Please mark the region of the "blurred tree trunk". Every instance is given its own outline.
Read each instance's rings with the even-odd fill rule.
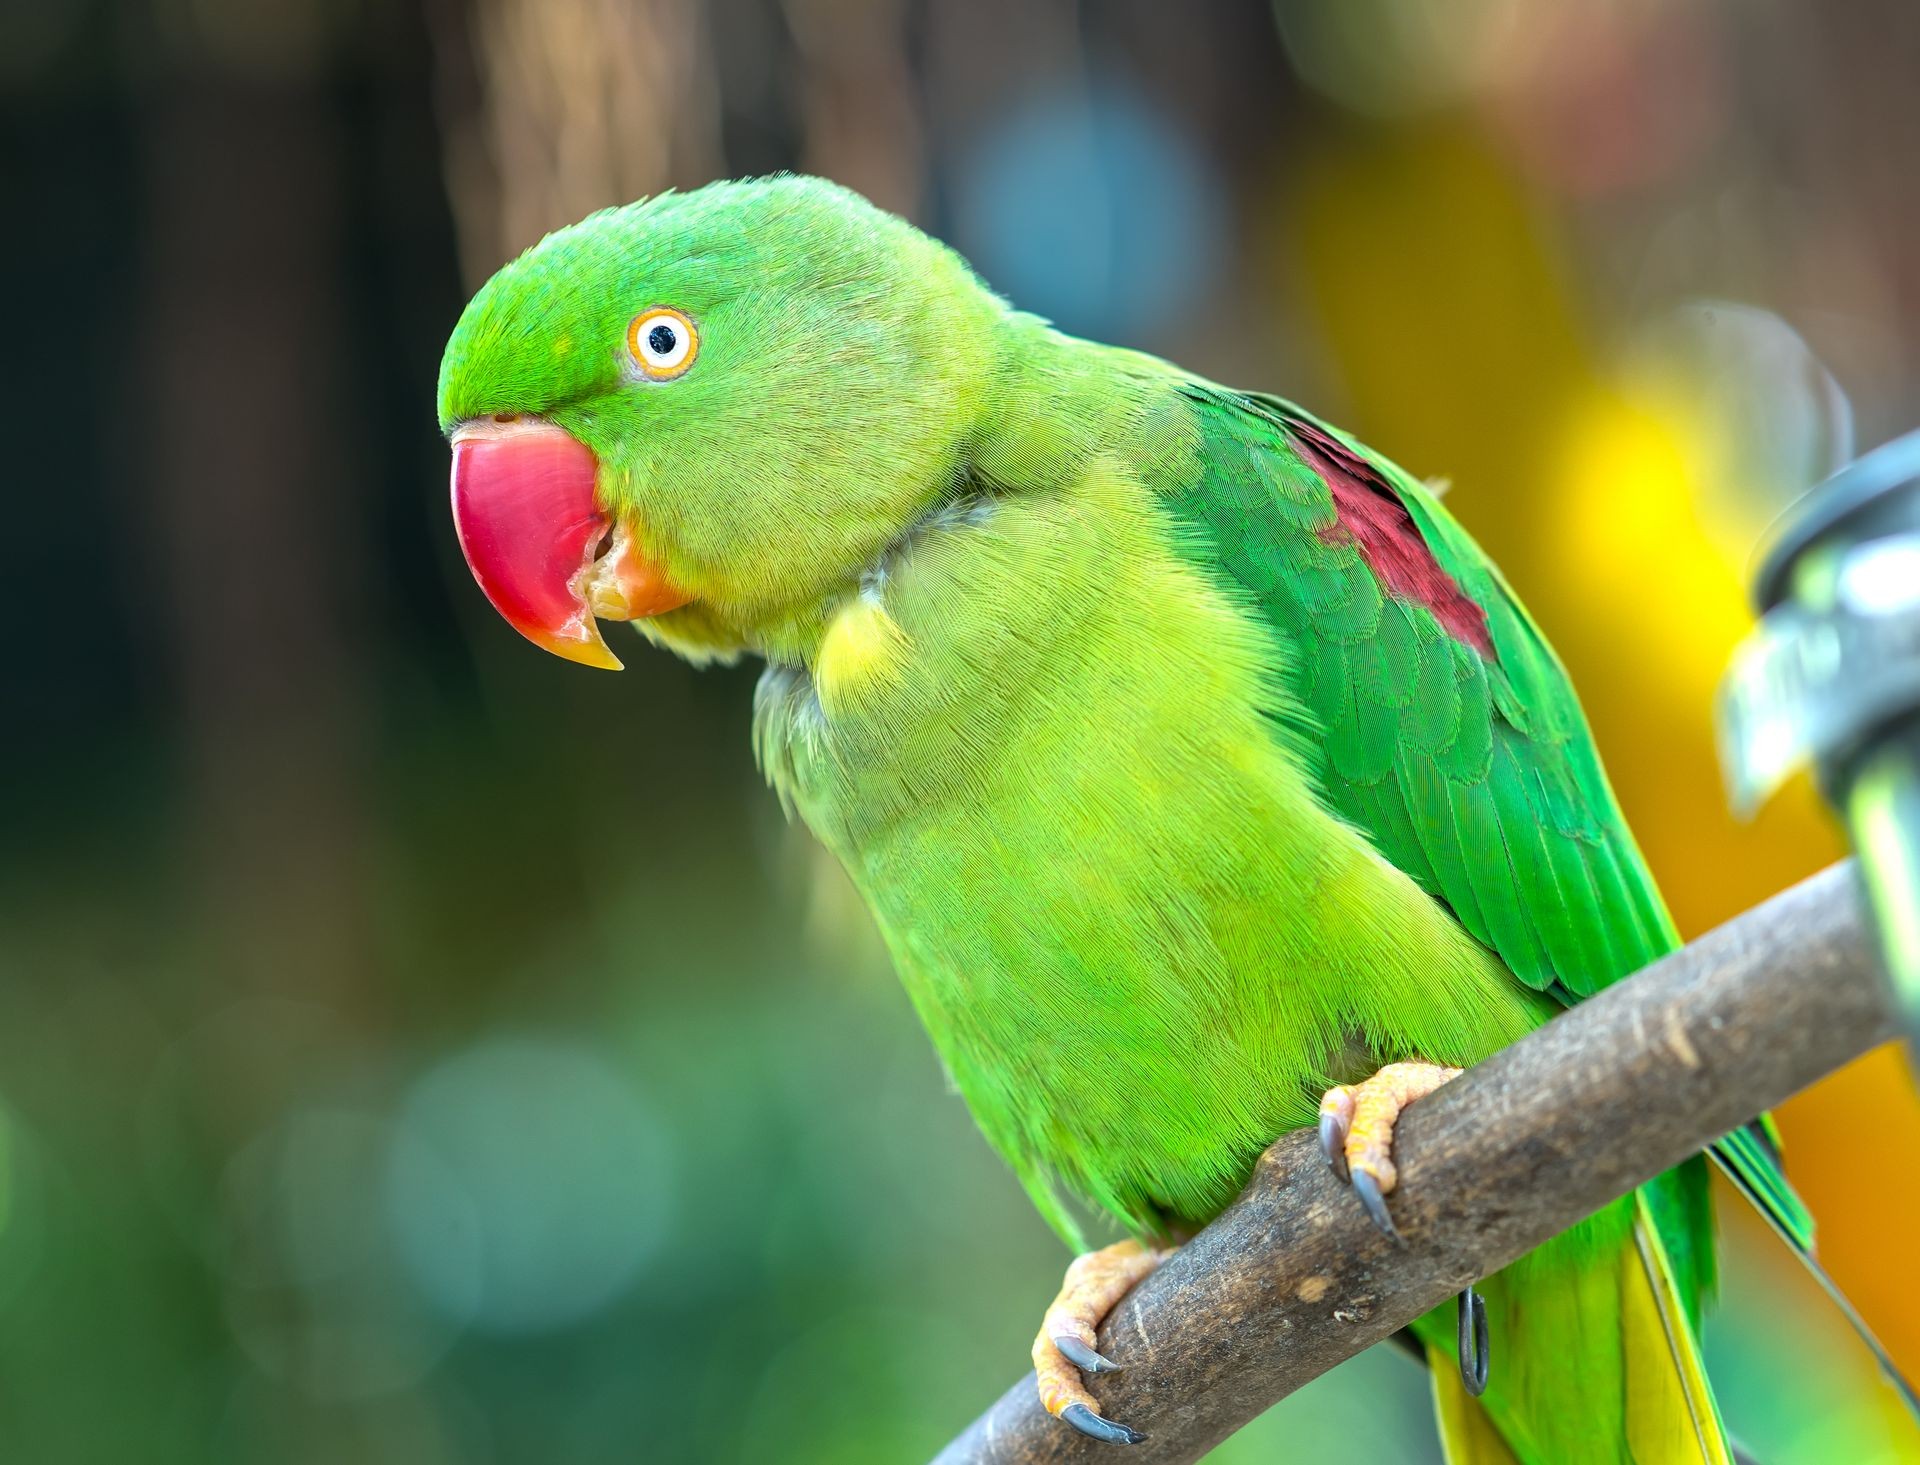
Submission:
[[[784,0],[784,11],[799,52],[802,87],[800,170],[841,181],[882,207],[912,218],[919,217],[926,180],[924,135],[907,48],[907,0]]]
[[[134,369],[150,378],[155,420],[143,424],[144,474],[150,492],[157,613],[171,621],[172,673],[195,834],[192,864],[220,960],[240,968],[242,986],[356,1006],[372,1000],[355,852],[362,840],[357,797],[361,694],[351,669],[347,609],[368,552],[356,532],[355,470],[361,458],[339,327],[341,141],[316,87],[252,88],[244,79],[188,63],[154,103],[145,136],[151,303]]]
[[[907,0],[442,0],[426,0],[439,62],[438,89],[448,183],[460,235],[463,271],[471,286],[542,235],[602,207],[629,202],[669,187],[689,189],[730,173],[722,126],[730,112],[776,121],[783,154],[753,168],[790,167],[832,178],[911,218],[920,212],[928,168],[907,35],[916,12]],[[798,78],[791,95],[776,88],[780,74]]]
[[[703,4],[693,0],[429,0],[428,15],[439,60],[439,95],[447,174],[466,278],[476,287],[498,265],[548,232],[599,208],[632,200],[676,184],[691,186],[720,172],[720,106]]]

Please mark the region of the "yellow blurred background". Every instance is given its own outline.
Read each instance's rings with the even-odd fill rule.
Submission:
[[[12,519],[0,540],[11,604],[0,859],[0,1455],[27,1462],[895,1461],[926,1457],[1014,1377],[1064,1258],[951,1096],[855,900],[759,786],[745,738],[753,669],[698,674],[656,655],[597,679],[527,649],[481,603],[451,543],[431,397],[438,351],[468,289],[548,227],[658,188],[789,167],[835,176],[956,243],[998,289],[1075,331],[1155,351],[1221,380],[1294,396],[1450,490],[1449,505],[1501,562],[1571,664],[1623,801],[1685,932],[1699,933],[1843,852],[1812,788],[1796,786],[1748,826],[1727,815],[1709,721],[1764,526],[1793,496],[1855,451],[1913,426],[1920,378],[1920,11],[1905,0],[1247,0],[419,0],[0,0]],[[1791,1265],[1731,1203],[1727,1295],[1708,1342],[1732,1426],[1765,1462],[1920,1459],[1914,1435]],[[1920,1288],[1912,1254],[1920,1107],[1892,1052],[1840,1072],[1781,1111],[1792,1172],[1821,1219],[1825,1262],[1910,1372],[1920,1372]],[[1418,1370],[1380,1349],[1283,1404],[1215,1459],[1437,1459]]]

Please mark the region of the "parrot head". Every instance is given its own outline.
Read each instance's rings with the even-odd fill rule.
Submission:
[[[488,600],[527,639],[577,662],[618,669],[596,620],[635,620],[651,638],[695,659],[725,658],[797,635],[881,553],[951,491],[1004,352],[1001,305],[953,252],[846,190],[813,178],[786,177],[717,184],[601,212],[549,236],[494,274],[464,310],[441,361],[439,423],[452,442],[452,506],[462,552]]]

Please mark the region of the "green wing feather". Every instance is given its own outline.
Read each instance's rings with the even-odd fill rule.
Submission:
[[[1251,594],[1290,650],[1292,689],[1315,723],[1328,802],[1501,957],[1519,979],[1572,1003],[1677,947],[1678,936],[1606,781],[1581,709],[1556,656],[1495,567],[1421,483],[1286,401],[1191,383],[1185,389],[1201,429],[1197,466],[1172,471],[1159,487],[1200,555]],[[1403,509],[1436,562],[1484,615],[1492,657],[1447,629],[1427,606],[1390,595],[1340,526],[1331,488],[1300,444],[1328,442]],[[1713,1153],[1752,1202],[1803,1254],[1812,1247],[1812,1218],[1785,1179],[1769,1133],[1748,1127],[1718,1141]],[[1674,1183],[1652,1199],[1690,1229],[1705,1230],[1704,1185]],[[1675,1261],[1701,1289],[1711,1288],[1711,1248],[1677,1245]]]
[[[1314,721],[1324,792],[1330,804],[1498,954],[1519,979],[1571,1004],[1678,947],[1679,937],[1613,796],[1571,683],[1542,634],[1494,566],[1421,482],[1289,402],[1189,381],[1185,387],[1202,435],[1193,468],[1166,473],[1160,487],[1202,560],[1248,591],[1283,638],[1295,695]],[[1431,609],[1387,594],[1351,539],[1340,535],[1331,487],[1297,446],[1302,434],[1334,445],[1404,511],[1438,565],[1485,615],[1491,658],[1444,628]],[[1918,1418],[1920,1397],[1813,1255],[1814,1221],[1782,1170],[1777,1131],[1765,1115],[1714,1142],[1711,1156],[1800,1259],[1861,1338]],[[1694,1314],[1715,1283],[1706,1175],[1692,1160],[1642,1188],[1684,1303]]]

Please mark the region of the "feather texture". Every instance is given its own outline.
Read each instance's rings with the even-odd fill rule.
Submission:
[[[949,249],[820,179],[772,178],[661,197],[562,229],[501,271],[465,310],[442,363],[442,426],[484,415],[538,415],[595,454],[599,500],[690,603],[639,624],[645,635],[694,661],[763,656],[753,747],[782,800],[838,855],[869,904],[931,1037],[983,1130],[1063,1237],[1081,1240],[1070,1194],[1145,1237],[1190,1230],[1222,1209],[1274,1134],[1311,1121],[1321,1089],[1398,1057],[1471,1064],[1674,945],[1675,934],[1609,791],[1577,703],[1544,639],[1486,559],[1422,484],[1286,401],[1213,387],[1158,359],[1070,339],[992,296]],[[1717,1460],[1718,1432],[1689,1331],[1714,1276],[1704,1168],[1693,1161],[1487,1279],[1499,1361],[1481,1402],[1438,1394],[1456,1457],[1525,1463]],[[669,383],[635,380],[621,341],[634,311],[666,303],[700,331],[699,364]],[[1736,1181],[1798,1245],[1811,1231],[1762,1131],[1747,1129],[1718,1146]],[[1451,1316],[1416,1325],[1429,1348],[1450,1349]]]
[[[1679,941],[1610,789],[1569,683],[1540,632],[1491,564],[1420,482],[1282,399],[1187,384],[1207,442],[1259,438],[1268,448],[1205,454],[1209,469],[1197,481],[1164,485],[1177,512],[1235,550],[1215,562],[1243,586],[1282,635],[1321,643],[1294,689],[1325,732],[1327,798],[1392,860],[1439,900],[1520,979],[1570,1002],[1646,965]],[[1743,1129],[1717,1143],[1714,1153],[1744,1192],[1803,1254],[1812,1247],[1811,1217],[1787,1183],[1775,1154]],[[1312,558],[1319,579],[1307,595],[1290,576],[1256,568],[1262,529],[1267,559],[1286,565]],[[1275,536],[1311,530],[1319,548],[1341,549],[1340,523],[1358,524],[1337,560]],[[1366,631],[1322,606],[1385,601]],[[1234,473],[1240,462],[1267,464],[1272,483]],[[1344,595],[1325,586],[1330,575],[1355,583]],[[1273,466],[1290,447],[1294,464]],[[1262,500],[1288,506],[1277,515]]]

